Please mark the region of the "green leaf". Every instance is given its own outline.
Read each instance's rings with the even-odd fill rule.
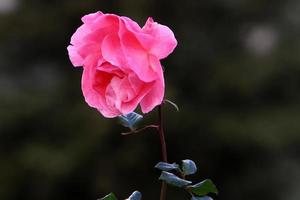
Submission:
[[[122,125],[131,129],[134,129],[134,127],[138,122],[142,120],[143,116],[135,112],[130,112],[132,113],[127,113],[129,114],[119,116],[120,121]]]
[[[203,181],[194,185],[190,186],[189,185],[189,189],[193,192],[192,193],[199,196],[207,195],[209,193],[213,193],[218,194],[218,191],[216,187],[213,182],[209,179],[207,179]]]
[[[128,199],[125,200],[141,200],[142,196],[140,192],[138,191],[134,191]]]
[[[194,162],[194,161],[187,159],[186,160],[182,160],[182,170],[185,175],[190,175],[196,173],[197,169],[197,167],[195,163]]]
[[[167,172],[163,171],[162,170],[161,176],[159,177],[159,181],[160,180],[164,181],[169,184],[177,187],[183,187],[188,185],[192,183],[193,182],[182,179],[178,177],[172,173]]]
[[[156,164],[155,167],[156,168],[163,171],[168,171],[175,170],[179,169],[179,168],[178,164],[174,163],[172,164],[164,162],[160,162]]]
[[[213,200],[211,197],[207,196],[200,197],[192,196],[191,200]]]
[[[112,193],[109,194],[104,197],[100,199],[97,200],[117,200],[116,196]]]

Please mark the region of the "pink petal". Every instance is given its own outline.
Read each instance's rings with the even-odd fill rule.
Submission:
[[[99,29],[106,28],[110,29],[110,32],[113,33],[117,32],[118,31],[119,23],[119,16],[112,14],[105,14],[95,19],[89,26],[92,31],[95,31]]]
[[[121,48],[119,37],[115,34],[110,34],[105,37],[102,43],[101,49],[102,55],[104,59],[105,60],[109,62],[113,65],[121,67],[124,66],[125,61],[124,60],[124,56],[123,52]]]
[[[89,106],[96,108],[103,116],[111,118],[120,115],[120,113],[118,110],[114,109],[106,103],[105,94],[107,87],[110,82],[112,75],[108,73],[102,72],[97,70],[93,67],[85,67],[83,71],[82,80],[82,89],[85,100]]]
[[[146,82],[150,82],[156,79],[157,78],[157,74],[153,71],[149,64],[148,56],[148,52],[143,48],[135,36],[132,32],[128,31],[124,23],[120,23],[120,31],[119,31],[121,46],[126,59],[128,65],[130,66],[131,70],[135,72],[141,80]]]
[[[111,29],[107,27],[102,27],[104,28],[100,28],[94,31],[89,33],[82,38],[83,42],[86,43],[94,43],[94,44],[99,46],[100,47],[103,40],[107,35],[111,33]]]
[[[104,117],[109,118],[114,118],[121,115],[123,114],[116,110],[108,110],[100,108],[97,109]]]
[[[131,86],[131,85],[128,80],[127,77],[122,78],[124,79],[119,79],[118,77],[118,82],[115,88],[114,86],[113,81],[113,79],[111,83],[113,88],[117,95],[119,100],[122,102],[127,102],[133,99],[136,95],[136,94]]]
[[[105,96],[106,102],[109,107],[114,108],[118,110],[120,109],[121,103],[121,99],[119,98],[119,94],[121,79],[115,76],[111,79],[111,81],[107,88],[106,87]]]
[[[159,62],[158,62],[152,61],[154,62],[150,62],[154,65],[160,65],[158,66],[154,66],[158,71],[159,77],[155,82],[152,88],[146,96],[142,99],[140,103],[141,107],[143,113],[147,113],[153,109],[156,106],[161,104],[163,100],[164,96],[165,85],[164,82],[163,72]]]
[[[103,60],[104,59],[102,59],[100,54],[91,54],[87,56],[84,60],[83,64],[84,68],[86,67],[91,68],[95,68],[97,65],[102,64]]]
[[[156,56],[160,59],[167,57],[175,48],[177,45],[177,41],[175,37],[173,32],[166,26],[154,22],[152,18],[149,18],[143,28],[144,33],[151,34],[154,38],[153,44],[150,50],[150,53]]]
[[[121,79],[117,77],[113,77],[109,86],[111,89],[110,93],[106,93],[106,98],[109,99],[108,105],[109,104],[110,104],[116,108],[123,114],[127,114],[130,112],[134,111],[137,106],[139,102],[136,97],[137,94],[134,92],[126,76],[122,79]],[[140,94],[139,92],[138,97]],[[128,106],[125,105],[130,105]]]
[[[97,18],[101,17],[103,14],[103,13],[99,11],[94,13],[88,14],[86,15],[81,18],[82,22],[86,24],[90,24],[94,22]]]
[[[152,46],[154,39],[152,35],[144,33],[140,26],[134,21],[127,17],[121,17],[121,19],[126,27],[128,31],[130,31],[136,38],[142,46],[144,49],[148,50]]]
[[[71,39],[70,43],[75,46],[80,45],[84,43],[84,37],[86,37],[90,32],[90,30],[88,26],[84,24],[78,28],[72,36]]]
[[[88,56],[93,54],[97,54],[100,55],[100,49],[99,45],[92,43],[86,43],[86,44],[81,46],[77,48],[77,52],[82,58],[86,58]]]
[[[156,81],[151,91],[142,99],[140,103],[141,107],[143,113],[147,113],[154,109],[154,107],[161,104],[163,99],[164,93],[164,82],[161,80],[157,81]]]
[[[148,94],[151,89],[153,85],[153,81],[152,83],[145,83],[145,84],[141,89],[136,97],[132,100],[128,102],[123,102],[123,103],[120,110],[121,110],[122,114],[127,114],[134,111],[143,98]]]
[[[132,73],[131,72],[128,76],[128,81],[132,88],[136,94],[139,93],[139,92],[143,86],[144,84],[144,82],[143,82],[138,78],[136,74]]]
[[[95,54],[99,54],[101,49],[101,45],[102,41],[107,34],[112,32],[112,31],[116,32],[118,28],[118,17],[109,15],[108,16],[104,15],[100,12],[99,12],[84,16],[82,19],[85,24],[81,25],[74,33],[71,38],[71,43],[74,47],[68,48],[69,52],[70,59],[74,66],[83,66],[83,61],[88,55]],[[115,26],[108,26],[114,20],[115,22]],[[92,30],[94,24],[98,24],[95,30]],[[102,22],[104,23],[102,25],[97,23]]]
[[[85,98],[85,100],[89,106],[96,108],[101,107],[103,104],[101,94],[102,93],[101,88],[97,88],[97,90],[95,90],[94,86],[93,88],[95,77],[96,72],[94,68],[88,67],[89,68],[84,68],[82,76],[82,91]],[[105,87],[105,85],[107,85],[111,77],[107,74],[103,74],[102,80],[96,80],[100,83]]]
[[[77,50],[74,46],[70,45],[67,48],[69,57],[73,65],[73,66],[78,67],[83,65],[83,58],[78,54]]]
[[[97,70],[103,71],[109,73],[114,74],[119,77],[123,77],[125,76],[124,72],[120,70],[121,69],[107,62],[102,63],[104,64],[98,65]]]

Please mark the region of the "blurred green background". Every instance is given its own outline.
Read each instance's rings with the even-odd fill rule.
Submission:
[[[199,171],[191,180],[212,178],[221,192],[215,199],[226,200],[284,200],[300,200],[300,12],[300,2],[296,0],[275,1],[267,0],[132,0],[51,0],[0,0],[0,183],[0,200],[66,200],[94,200],[112,191],[123,199],[136,189],[140,190],[146,199],[158,199],[159,191],[158,172],[153,167],[160,159],[159,137],[152,131],[133,136],[122,137],[120,133],[126,130],[115,120],[105,119],[95,110],[87,107],[80,90],[81,69],[73,68],[68,58],[66,49],[71,36],[79,25],[81,16],[98,10],[128,16],[142,24],[152,15],[155,20],[172,28],[178,40],[178,46],[173,54],[163,61],[167,87],[166,97],[179,105],[181,112],[174,112],[170,106],[165,107],[165,122],[170,162],[190,158],[198,164]],[[178,200],[189,199],[188,195],[173,188],[168,188],[168,199]],[[155,111],[145,117],[145,124],[153,122],[156,118]]]

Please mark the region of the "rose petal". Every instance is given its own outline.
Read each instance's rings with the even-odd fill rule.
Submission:
[[[91,30],[91,31],[95,31],[102,28],[109,28],[111,33],[116,33],[118,31],[119,23],[119,17],[117,15],[111,14],[105,14],[95,19],[89,26]]]
[[[78,54],[77,50],[74,46],[70,45],[67,48],[69,57],[74,67],[78,67],[83,65],[83,58]]]
[[[121,69],[107,62],[105,62],[100,65],[98,65],[97,70],[103,71],[105,72],[112,73],[119,77],[120,77],[120,78],[125,76],[124,72],[120,70]]]
[[[147,33],[153,36],[154,39],[153,44],[150,50],[150,53],[157,56],[160,60],[166,57],[174,50],[177,45],[177,41],[175,37],[173,32],[166,26],[154,22],[152,18],[148,18],[147,22],[143,28],[144,33]]]
[[[91,54],[96,54],[100,55],[100,50],[99,45],[97,45],[93,43],[88,43],[86,44],[81,46],[77,48],[77,53],[84,59],[88,56],[93,55]]]
[[[103,16],[103,13],[99,11],[94,13],[88,14],[86,15],[81,18],[82,22],[86,24],[90,24],[94,22],[97,18]]]
[[[143,83],[145,83],[141,81],[137,76],[137,75],[133,73],[129,73],[128,76],[128,80],[132,88],[137,95],[143,86]]]
[[[154,107],[161,104],[163,100],[164,96],[164,91],[165,87],[162,68],[159,62],[153,61],[152,60],[151,64],[156,66],[154,66],[158,71],[159,77],[155,82],[152,88],[146,96],[142,99],[140,103],[141,107],[143,113],[147,113],[151,111]],[[152,59],[154,59],[153,57]]]
[[[89,106],[93,107],[99,110],[103,116],[110,118],[113,117],[120,115],[120,113],[118,110],[114,109],[106,103],[105,94],[107,87],[110,82],[112,78],[112,74],[107,73],[96,70],[96,68],[91,67],[87,67],[83,69],[82,82],[82,89],[85,100]]]
[[[70,43],[75,46],[76,46],[80,45],[84,43],[84,37],[88,35],[90,32],[90,28],[86,25],[84,24],[78,28],[72,36],[71,39]]]
[[[119,92],[120,88],[121,80],[119,77],[114,76],[111,80],[111,81],[107,88],[105,92],[105,96],[106,102],[109,107],[114,108],[118,110],[120,110],[121,102],[121,100],[119,96]]]
[[[121,67],[126,65],[123,64],[125,63],[124,59],[124,54],[121,48],[120,41],[118,35],[114,34],[110,34],[105,37],[102,43],[101,49],[103,58],[107,61],[111,63],[113,65]]]
[[[148,52],[143,48],[132,32],[128,31],[124,23],[120,23],[120,31],[119,31],[121,46],[127,62],[127,63],[133,72],[134,71],[142,81],[149,82],[153,81],[157,78],[157,74],[153,71],[149,64],[148,56]]]
[[[145,84],[141,89],[136,97],[131,101],[127,102],[123,102],[121,106],[121,110],[122,114],[127,114],[134,111],[135,109],[144,97],[148,94],[151,89],[154,82],[150,82],[152,83],[145,83]]]
[[[154,40],[152,39],[154,39],[152,35],[144,33],[141,27],[135,22],[129,18],[127,17],[121,17],[121,19],[126,27],[128,31],[132,32],[133,34],[145,50],[146,49],[150,49],[153,44]]]

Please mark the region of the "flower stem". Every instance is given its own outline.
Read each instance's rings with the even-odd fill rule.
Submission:
[[[165,138],[163,126],[163,122],[162,107],[163,107],[162,104],[158,106],[158,117],[159,121],[158,130],[160,138],[161,148],[163,162],[168,162],[167,156],[167,152]],[[161,185],[160,200],[165,200],[166,198],[166,192],[167,186],[166,182],[163,181]]]

